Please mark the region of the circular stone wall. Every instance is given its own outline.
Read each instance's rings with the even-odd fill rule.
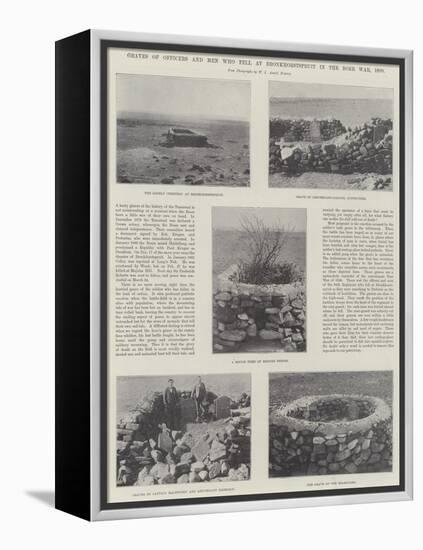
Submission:
[[[368,396],[344,395],[327,395],[325,396],[309,396],[298,399],[283,407],[272,412],[270,416],[269,445],[269,455],[270,473],[271,477],[301,475],[322,475],[387,471],[392,469],[392,426],[391,409],[382,399]]]
[[[238,267],[235,263],[217,277],[217,290],[213,295],[213,352],[220,352],[237,351],[244,344],[251,346],[255,343],[262,344],[264,342],[273,345],[275,350],[287,352],[306,351],[306,297],[305,288],[302,283],[261,285],[242,283],[237,281]]]

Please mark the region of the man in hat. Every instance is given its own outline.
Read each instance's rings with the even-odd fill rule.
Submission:
[[[192,391],[191,396],[195,403],[196,407],[196,414],[197,416],[196,421],[199,422],[203,418],[205,411],[203,406],[203,402],[206,397],[206,387],[199,375]]]
[[[165,409],[166,419],[166,424],[169,429],[178,429],[178,412],[179,396],[174,384],[173,378],[168,380],[168,385],[163,393],[163,400]]]

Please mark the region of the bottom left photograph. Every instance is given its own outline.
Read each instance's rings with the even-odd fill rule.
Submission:
[[[144,486],[158,484],[234,481],[242,481],[250,479],[251,403],[251,378],[249,374],[196,374],[192,375],[146,376],[117,377],[116,482],[118,486]]]

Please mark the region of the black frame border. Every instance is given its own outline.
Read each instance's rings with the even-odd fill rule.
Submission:
[[[89,30],[55,42],[55,382],[55,508],[89,521],[91,506],[91,472],[87,452],[90,447],[91,435],[90,403],[91,393],[90,366],[90,134],[90,77],[92,66],[90,57],[91,35]],[[78,433],[77,442],[68,434]],[[74,406],[76,394],[79,406]]]
[[[101,193],[100,242],[100,372],[100,511],[209,504],[253,501],[282,500],[335,496],[388,493],[405,491],[405,184],[405,57],[389,57],[276,50],[236,47],[222,47],[201,45],[117,40],[102,40],[100,42],[100,185]],[[108,310],[107,295],[107,240],[108,234],[107,197],[108,174],[107,169],[108,117],[108,92],[107,87],[108,65],[107,53],[109,48],[167,51],[175,51],[183,53],[196,53],[294,59],[360,63],[365,64],[394,65],[399,66],[399,99],[400,121],[399,146],[399,210],[400,306],[399,384],[400,388],[399,403],[400,425],[399,450],[399,484],[392,486],[379,486],[359,488],[255,494],[245,495],[171,499],[156,501],[143,501],[110,503],[107,499],[107,473],[108,469],[107,446],[107,314]]]

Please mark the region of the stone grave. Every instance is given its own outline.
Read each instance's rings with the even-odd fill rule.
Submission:
[[[194,400],[190,398],[180,400],[181,422],[183,428],[186,424],[190,423],[195,422],[196,418],[196,408]]]
[[[309,130],[310,134],[310,140],[315,143],[317,143],[321,142],[321,133],[320,122],[318,121],[311,121]]]
[[[220,419],[227,418],[231,416],[231,410],[230,406],[231,404],[231,400],[229,397],[225,396],[220,396],[214,401],[215,409],[215,415],[216,419]]]

